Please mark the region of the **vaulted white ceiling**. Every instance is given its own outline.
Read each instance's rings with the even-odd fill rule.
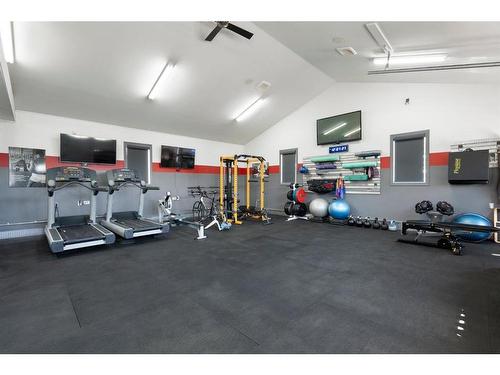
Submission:
[[[500,83],[500,68],[484,68],[461,70],[379,75],[367,75],[368,70],[382,69],[373,65],[371,58],[384,55],[382,50],[365,28],[366,22],[257,22],[258,26],[315,66],[339,82],[399,82],[432,83]],[[500,61],[500,22],[377,22],[391,44],[396,54],[429,53],[444,53],[449,56],[441,65],[493,61]],[[358,55],[345,57],[336,52],[336,47],[351,46],[357,51]]]
[[[16,105],[19,109],[216,140],[244,144],[332,84],[332,79],[328,76],[251,23],[237,22],[240,26],[256,34],[250,41],[225,29],[211,43],[203,40],[215,26],[213,22],[99,22],[31,22],[14,24],[16,63],[11,66]],[[261,109],[246,121],[236,124],[233,119],[262,93],[256,87],[263,79],[273,85],[265,93],[267,99]],[[163,84],[156,100],[150,101],[145,98],[167,59],[176,63],[175,68]]]
[[[14,27],[16,62],[9,67],[17,109],[32,111],[208,139],[244,144],[336,82],[399,82],[500,83],[500,68],[368,76],[366,71],[375,69],[370,58],[381,54],[380,48],[366,31],[363,22],[234,22],[255,34],[250,41],[225,29],[211,42],[203,41],[215,24],[211,22],[15,22]],[[397,52],[446,52],[449,57],[446,63],[457,63],[500,60],[500,23],[440,22],[380,22],[381,27]],[[176,63],[174,71],[165,81],[156,100],[150,101],[145,98],[166,60]],[[261,95],[266,97],[265,105],[245,122],[237,123],[233,120],[242,110]],[[340,56],[334,48],[352,46],[359,55],[348,57]],[[256,87],[263,80],[270,82],[272,87],[264,93]]]

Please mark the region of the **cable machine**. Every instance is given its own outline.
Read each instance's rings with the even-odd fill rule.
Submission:
[[[220,172],[219,187],[220,191],[219,198],[220,211],[226,214],[227,221],[236,224],[242,224],[240,219],[252,218],[262,221],[266,224],[270,224],[270,219],[265,208],[265,170],[266,160],[261,156],[243,155],[224,155],[220,157]],[[238,196],[238,172],[240,163],[244,163],[246,167],[246,186],[245,205],[238,206],[239,201]],[[259,182],[259,190],[258,207],[250,205],[251,191],[251,182]],[[251,176],[252,164],[258,163],[258,171],[257,180],[251,180]]]

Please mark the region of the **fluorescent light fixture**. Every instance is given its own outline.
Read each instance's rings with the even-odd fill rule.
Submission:
[[[425,55],[398,55],[397,56],[391,55],[388,61],[388,57],[378,57],[373,59],[373,65],[380,65],[385,66],[389,60],[389,65],[406,65],[428,63],[435,63],[442,62],[447,59],[447,54],[431,54]]]
[[[355,133],[360,131],[361,129],[362,128],[358,128],[356,129],[355,129],[344,134],[344,137],[347,137]]]
[[[368,31],[377,44],[387,53],[394,51],[390,43],[380,27],[377,23],[369,23],[365,24],[365,26]]]
[[[170,62],[166,62],[158,77],[154,83],[150,91],[147,96],[148,99],[153,100],[157,97],[158,90],[161,85],[161,83],[165,81],[165,79],[173,69],[174,65]]]
[[[261,107],[261,106],[264,102],[264,98],[259,98],[253,102],[235,118],[235,121],[238,122],[244,121],[246,119],[256,112],[257,109]]]
[[[12,22],[0,22],[0,36],[2,44],[3,49],[3,53],[5,60],[9,63],[14,63],[14,44],[12,32]]]
[[[346,125],[348,124],[345,122],[343,123],[342,123],[324,132],[323,135],[328,135],[328,134],[333,132],[337,130]]]

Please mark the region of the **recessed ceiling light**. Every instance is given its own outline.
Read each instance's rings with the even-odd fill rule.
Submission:
[[[262,91],[266,91],[271,87],[271,83],[270,83],[267,81],[262,81],[257,85],[257,89],[261,90]]]
[[[345,56],[352,56],[357,55],[357,51],[354,48],[350,47],[338,47],[340,48],[336,48],[336,50],[340,55]]]
[[[388,58],[389,57],[378,57],[373,59],[373,65],[385,65],[389,62],[389,65],[409,65],[414,64],[431,63],[442,62],[447,59],[447,54],[433,54],[425,55],[398,55],[396,56],[392,55]]]

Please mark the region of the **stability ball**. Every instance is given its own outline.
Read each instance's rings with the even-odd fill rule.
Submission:
[[[476,213],[465,213],[456,216],[453,220],[453,223],[462,224],[476,225],[485,226],[493,226],[492,222],[486,217]],[[484,232],[456,231],[456,234],[458,237],[466,241],[475,242],[480,242],[485,240],[490,237],[490,233]]]
[[[309,204],[309,209],[310,213],[316,217],[324,217],[328,215],[328,208],[329,204],[327,200],[322,198],[317,198],[312,200]]]
[[[336,199],[338,200],[334,200],[329,204],[328,208],[328,212],[331,217],[336,219],[343,220],[347,219],[349,217],[350,213],[350,207],[348,203],[343,199]]]

